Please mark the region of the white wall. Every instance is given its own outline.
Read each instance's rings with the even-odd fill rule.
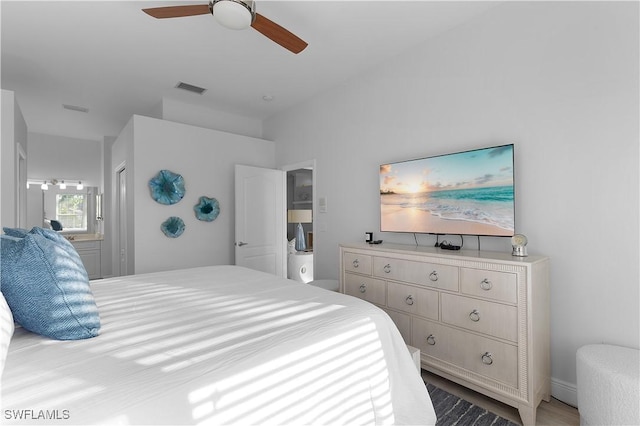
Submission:
[[[101,260],[103,277],[109,277],[113,275],[112,265],[113,263],[113,253],[112,253],[114,238],[113,230],[112,211],[113,200],[112,196],[113,188],[112,176],[113,172],[112,168],[112,147],[117,137],[105,137],[102,146],[102,162],[103,196],[103,215],[104,219],[102,222],[100,232],[105,236],[102,245],[102,256]]]
[[[76,184],[79,180],[86,186],[95,186],[103,189],[102,160],[102,152],[103,142],[91,140],[29,132],[29,142],[28,156],[29,160],[28,169],[28,178],[33,179],[49,180],[54,179],[65,179],[67,183]]]
[[[317,278],[338,278],[338,243],[363,240],[364,232],[379,230],[378,167],[381,163],[511,142],[516,145],[516,230],[529,236],[529,252],[551,256],[551,306],[553,395],[575,405],[575,352],[582,344],[604,342],[639,348],[639,191],[639,71],[638,2],[508,2],[463,25],[303,105],[265,121],[263,131],[266,138],[277,141],[278,164],[289,164],[313,158],[317,160],[315,197],[327,196],[328,212],[316,214],[315,251]],[[482,249],[510,251],[509,239],[482,238]],[[376,238],[413,244],[413,235],[376,232]],[[419,234],[419,244],[432,245],[436,238]],[[464,243],[475,249],[475,238],[467,238]]]
[[[17,202],[21,203],[20,215],[26,219],[26,181],[22,182],[25,185],[22,200],[19,200],[18,187],[22,178],[18,176],[17,155],[18,151],[17,144],[21,146],[25,153],[28,149],[27,136],[27,126],[13,91],[1,89],[1,128],[0,157],[0,187],[1,191],[0,218],[0,226],[15,227],[19,225]]]
[[[135,273],[175,269],[188,267],[234,263],[234,165],[239,164],[271,168],[275,167],[275,147],[273,142],[169,121],[139,116],[133,116],[133,144],[135,171],[128,187],[133,190],[135,202]],[[161,169],[167,169],[182,175],[185,179],[186,195],[179,203],[169,206],[160,204],[151,199],[148,183]],[[219,201],[221,212],[217,219],[211,222],[198,221],[193,209],[201,196],[215,197]],[[183,235],[177,238],[167,238],[159,227],[170,216],[182,217],[187,227]]]
[[[258,138],[262,137],[262,121],[257,119],[253,119],[226,112],[213,109],[203,105],[197,105],[164,96],[161,102],[153,112],[153,117],[216,130]]]

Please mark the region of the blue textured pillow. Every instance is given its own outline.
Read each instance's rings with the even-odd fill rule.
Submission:
[[[24,238],[29,232],[29,230],[20,228],[13,228],[3,227],[3,231],[8,235],[12,237],[20,238]]]
[[[53,231],[40,228],[34,228],[21,238],[1,235],[1,249],[0,286],[16,321],[26,329],[45,336],[61,340],[73,340],[94,337],[99,334],[100,320],[97,307],[92,294],[87,273],[78,254],[70,243],[60,235]]]

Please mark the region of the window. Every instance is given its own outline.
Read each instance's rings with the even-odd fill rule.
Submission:
[[[65,231],[87,231],[87,194],[65,194],[56,194],[56,218],[62,225]]]

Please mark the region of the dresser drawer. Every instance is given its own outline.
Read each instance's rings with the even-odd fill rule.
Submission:
[[[374,257],[373,262],[373,275],[377,277],[429,286],[434,288],[458,291],[458,267],[425,262],[419,262],[399,259],[380,257]]]
[[[461,296],[444,293],[441,296],[442,322],[499,338],[517,342],[518,337],[517,322],[517,308],[513,306]]]
[[[396,311],[386,310],[387,313],[397,327],[405,342],[409,344],[411,340],[411,316],[397,312]]]
[[[363,274],[368,275],[372,275],[372,257],[368,255],[358,254],[349,252],[345,252],[343,256],[343,262],[345,271],[354,272]]]
[[[518,386],[517,346],[504,343],[428,321],[414,318],[412,322],[412,341],[411,345],[421,350],[421,354],[430,356],[508,385],[514,388]]]
[[[378,305],[385,306],[386,304],[386,281],[373,278],[349,273],[345,273],[345,293],[349,295],[357,297]]]
[[[461,292],[467,294],[515,304],[517,303],[517,275],[514,273],[482,270],[469,268],[460,268],[461,280]]]
[[[398,310],[436,320],[439,318],[438,297],[438,292],[433,290],[391,282],[389,282],[387,287],[388,295],[387,299],[389,307]]]

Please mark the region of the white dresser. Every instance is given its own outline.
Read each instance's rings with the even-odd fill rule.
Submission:
[[[421,364],[423,368],[517,408],[525,425],[534,425],[537,407],[541,400],[550,401],[549,284],[549,258],[542,256],[515,257],[508,253],[471,250],[448,251],[435,248],[392,244],[370,245],[365,243],[340,245],[340,291],[378,305],[390,315],[407,343],[421,350]]]

